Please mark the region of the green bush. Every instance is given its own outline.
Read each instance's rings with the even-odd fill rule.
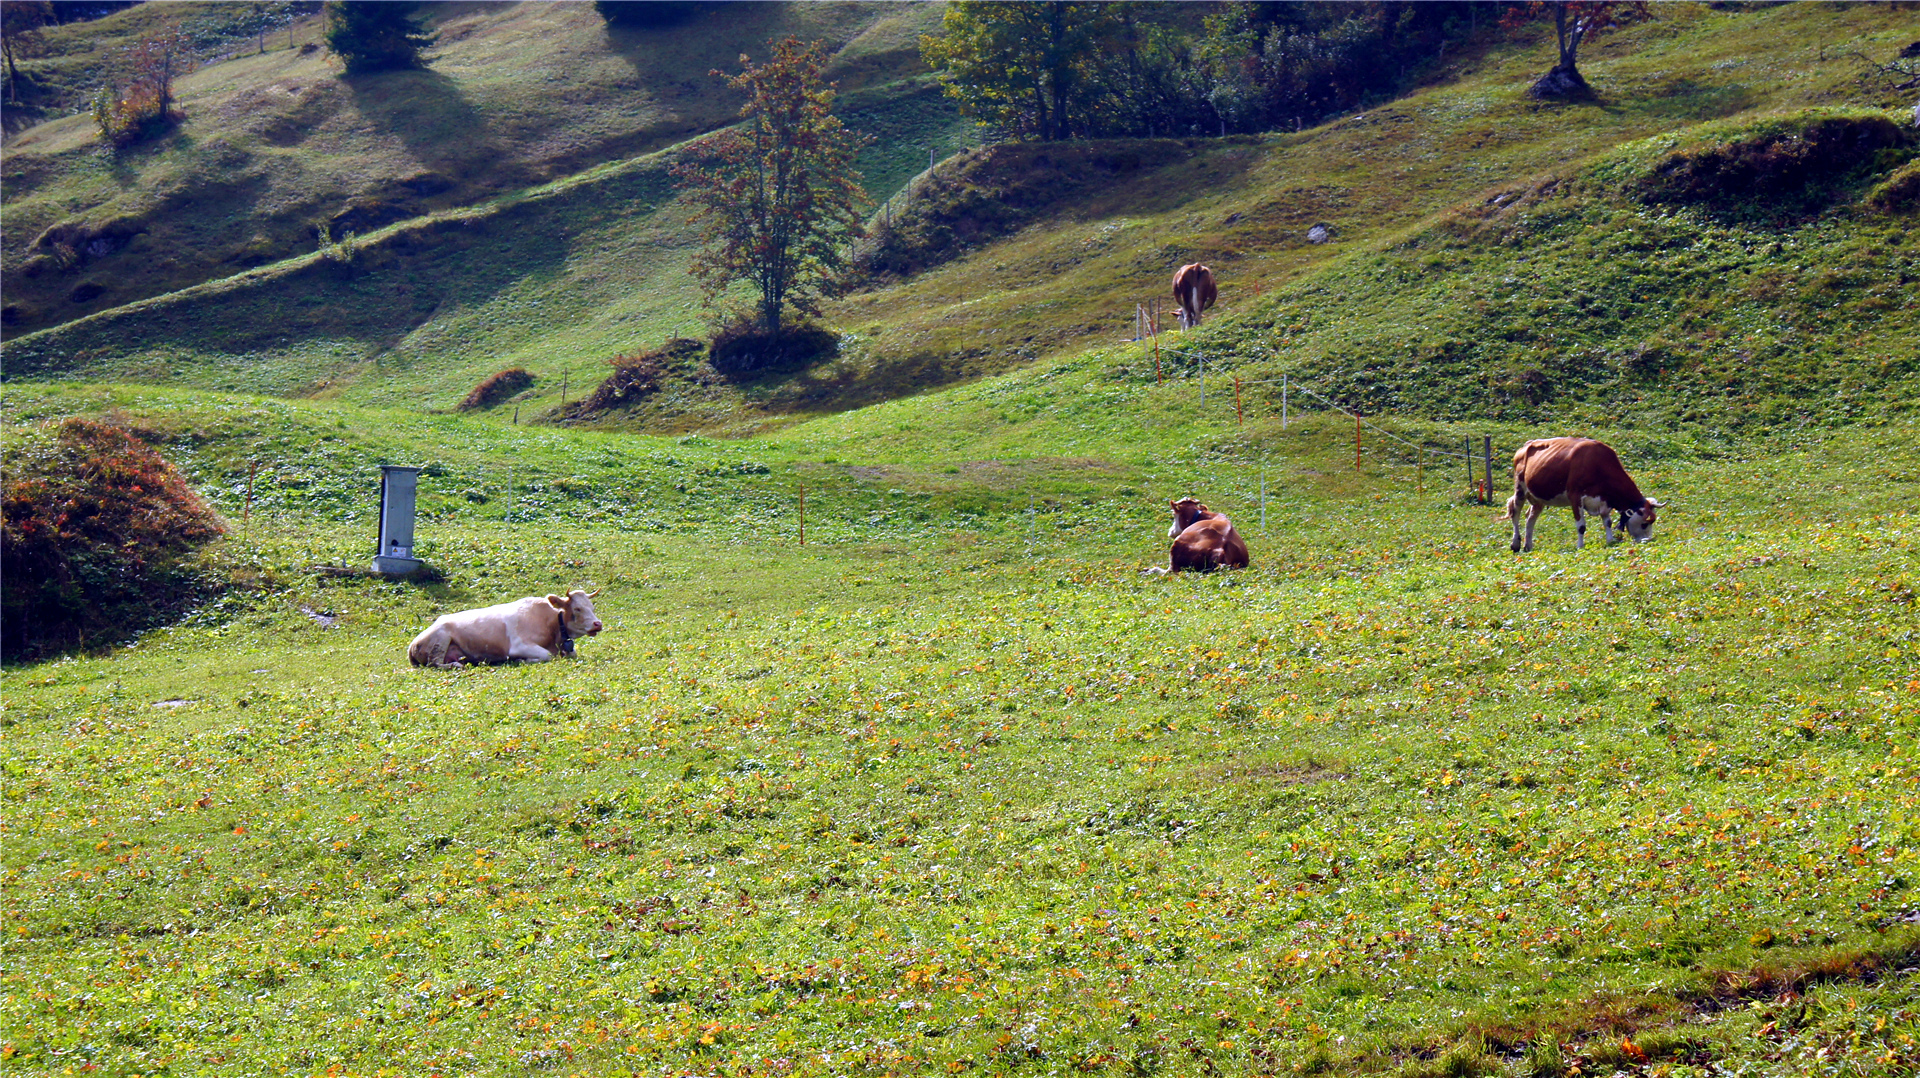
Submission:
[[[0,551],[0,654],[9,660],[28,659],[73,648],[100,646],[178,616],[218,588],[196,559],[200,547],[225,532],[220,520],[160,455],[120,427],[74,417],[60,424],[52,439],[10,453]]]

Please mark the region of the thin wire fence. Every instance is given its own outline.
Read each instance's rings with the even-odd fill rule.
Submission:
[[[1465,452],[1438,448],[1415,441],[1380,425],[1339,401],[1301,383],[1290,374],[1283,373],[1280,377],[1249,380],[1233,376],[1236,412],[1240,412],[1240,391],[1247,387],[1278,385],[1282,387],[1282,428],[1289,422],[1289,399],[1292,393],[1302,393],[1330,410],[1352,419],[1355,424],[1357,467],[1361,448],[1360,437],[1362,430],[1369,430],[1417,455],[1416,463],[1429,459],[1465,460],[1469,486],[1483,503],[1491,503],[1493,495],[1491,436],[1482,435],[1481,451],[1475,454],[1471,435],[1467,437]],[[1157,369],[1162,355],[1170,360],[1190,360],[1202,406],[1206,400],[1205,353],[1196,349],[1176,348],[1153,341]],[[1481,465],[1482,476],[1478,479],[1474,476],[1476,457]]]

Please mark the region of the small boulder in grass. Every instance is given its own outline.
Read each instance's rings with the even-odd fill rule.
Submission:
[[[499,403],[531,387],[536,380],[531,373],[521,368],[511,368],[496,373],[477,385],[458,406],[462,411],[487,408]]]

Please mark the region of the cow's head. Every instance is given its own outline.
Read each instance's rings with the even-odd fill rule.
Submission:
[[[1651,538],[1651,529],[1657,518],[1657,510],[1663,507],[1661,503],[1649,498],[1639,507],[1622,511],[1622,525],[1632,539],[1637,542],[1645,542]]]
[[[1211,511],[1191,495],[1169,503],[1173,513],[1173,523],[1169,531],[1169,539],[1177,539],[1181,532],[1198,520],[1211,516]]]
[[[564,597],[552,594],[546,595],[546,602],[559,612],[569,634],[575,637],[595,635],[603,629],[603,623],[597,616],[591,600],[599,591],[589,593],[575,588]]]

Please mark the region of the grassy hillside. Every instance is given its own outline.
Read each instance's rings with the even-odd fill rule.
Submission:
[[[1793,5],[1758,9],[1660,8],[1656,20],[1604,37],[1586,62],[1602,100],[1588,105],[1536,105],[1520,92],[1541,66],[1540,46],[1486,46],[1461,58],[1432,89],[1296,136],[974,152],[944,166],[928,197],[896,200],[895,234],[907,245],[957,235],[961,253],[906,277],[886,273],[830,311],[849,338],[834,368],[744,385],[692,381],[637,411],[630,421],[664,430],[743,431],[1008,369],[1050,352],[1131,336],[1133,305],[1160,294],[1172,265],[1205,258],[1223,280],[1222,318],[1255,314],[1226,347],[1243,364],[1279,358],[1309,374],[1341,368],[1326,386],[1388,404],[1369,387],[1415,368],[1448,369],[1451,386],[1406,385],[1394,405],[1438,415],[1540,415],[1581,397],[1585,368],[1606,368],[1669,417],[1751,348],[1672,324],[1730,325],[1762,311],[1794,325],[1843,309],[1864,354],[1903,368],[1913,317],[1898,277],[1912,265],[1890,240],[1911,227],[1912,197],[1876,205],[1867,195],[1899,168],[1899,150],[1861,164],[1843,198],[1764,219],[1727,220],[1699,207],[1647,202],[1627,171],[1657,168],[1662,150],[1740,133],[1827,103],[1896,104],[1853,54],[1889,55],[1915,31],[1910,12],[1880,4],[1840,8]],[[702,328],[685,276],[680,211],[663,185],[665,157],[618,161],[549,187],[360,238],[356,266],[305,257],[12,341],[10,367],[100,378],[152,378],[205,386],[447,407],[493,370],[523,365],[541,380],[524,403],[540,411],[607,374],[602,360]],[[959,129],[935,90],[909,82],[847,98],[847,113],[880,137],[870,187],[890,192],[926,152],[958,145]],[[1525,286],[1529,340],[1510,340],[1504,312],[1430,300],[1530,280],[1528,245],[1557,243],[1535,203],[1561,224],[1618,238],[1556,260],[1554,291],[1585,304],[1568,330],[1554,300]],[[1649,252],[1672,253],[1699,239],[1743,250],[1759,294],[1734,294],[1659,272]],[[1403,306],[1390,333],[1382,320],[1303,318],[1365,281],[1364,298]],[[1333,225],[1337,241],[1316,247],[1304,235],[1315,221]],[[1770,331],[1762,350],[1794,351],[1793,333]],[[1749,402],[1743,409],[1774,421],[1792,409]],[[1472,389],[1454,371],[1493,370]],[[998,221],[1018,229],[1006,234],[967,233]],[[1762,379],[1752,392],[1778,398],[1778,384]],[[1434,305],[1447,317],[1406,325]],[[1613,392],[1595,414],[1620,410]]]
[[[302,47],[234,58],[204,67],[178,83],[185,124],[166,138],[116,154],[102,150],[92,120],[82,115],[41,124],[9,140],[4,176],[8,226],[0,257],[8,292],[5,332],[11,336],[315,251],[324,225],[334,237],[485,200],[675,143],[733,120],[740,101],[709,70],[737,66],[737,54],[789,33],[830,42],[836,54],[828,73],[852,90],[918,70],[915,33],[938,15],[929,8],[851,4],[752,4],[709,10],[680,26],[654,30],[610,29],[587,4],[427,4],[437,38],[425,69],[344,79],[309,27]],[[145,5],[100,19],[100,34],[132,36],[164,6]]]

